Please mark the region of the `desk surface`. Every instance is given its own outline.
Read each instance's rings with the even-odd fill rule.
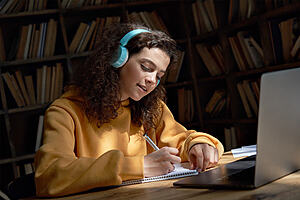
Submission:
[[[187,199],[192,200],[201,199],[210,200],[208,199],[227,200],[277,200],[284,200],[291,199],[300,200],[300,171],[296,172],[278,180],[253,190],[219,190],[205,189],[183,188],[173,186],[173,182],[179,180],[170,180],[125,186],[109,189],[103,189],[95,190],[92,192],[83,193],[62,198],[56,198],[54,199],[69,200],[73,199],[80,200],[93,200],[104,199],[143,200],[151,199],[160,200],[170,199],[174,200],[181,199]],[[225,153],[219,163],[222,164],[230,162],[235,160],[230,153]],[[45,200],[45,197],[40,199]]]

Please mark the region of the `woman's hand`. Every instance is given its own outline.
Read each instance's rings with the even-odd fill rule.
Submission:
[[[215,167],[218,162],[219,158],[217,149],[208,144],[196,144],[190,149],[189,154],[189,160],[191,167],[191,169],[197,169],[199,172],[203,171],[208,168]]]
[[[174,168],[173,164],[181,162],[181,158],[177,156],[175,156],[179,153],[178,149],[170,147],[164,147],[159,150],[149,154],[144,157],[144,175],[145,177],[149,177],[161,175],[166,174],[174,170]]]

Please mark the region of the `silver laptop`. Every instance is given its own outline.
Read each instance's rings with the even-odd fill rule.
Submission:
[[[273,181],[296,171],[300,168],[300,147],[299,143],[300,139],[300,68],[291,69],[273,72],[263,74],[261,78],[260,100],[258,122],[257,145],[257,153],[256,157],[250,157],[231,163],[224,165],[212,170],[202,173],[198,175],[182,179],[173,184],[177,186],[203,188],[235,188],[248,189],[255,188]]]

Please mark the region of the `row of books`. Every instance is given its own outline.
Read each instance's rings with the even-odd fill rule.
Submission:
[[[177,88],[178,106],[178,121],[182,123],[189,122],[190,122],[193,120],[194,116],[194,112],[195,108],[194,104],[193,93],[191,89],[185,88],[179,88],[178,90]]]
[[[57,33],[57,23],[54,19],[50,19],[49,22],[45,22],[40,24],[31,24],[22,26],[18,37],[14,38],[13,44],[12,44],[8,53],[6,53],[5,46],[2,29],[0,27],[0,61],[19,59],[38,58],[50,56],[53,56],[55,52],[56,39]],[[69,52],[74,53],[79,53],[85,51],[86,49],[91,50],[94,48],[95,42],[97,38],[101,37],[102,33],[104,27],[111,24],[120,22],[120,16],[110,16],[112,17],[101,18],[97,18],[89,22],[81,22],[78,27],[71,41],[69,48]],[[162,20],[158,15],[156,11],[150,12],[144,12],[134,13],[136,12],[130,14],[130,22],[139,22],[145,24],[151,28],[160,30],[167,31],[167,29]]]
[[[214,0],[197,0],[193,3],[192,4],[192,9],[194,21],[196,29],[196,32],[198,35],[203,33],[210,32],[217,29],[218,27],[218,22],[215,7]]]
[[[121,21],[119,16],[110,16],[112,17],[100,18],[98,17],[90,22],[81,22],[78,27],[74,35],[69,47],[69,52],[72,53],[78,53],[83,52],[86,50],[92,50],[98,38],[102,37],[102,32],[105,26],[107,26],[113,23],[117,23]]]
[[[272,47],[273,59],[272,63],[278,64],[282,63],[287,62],[293,59],[300,59],[300,39],[299,18],[293,18],[287,20],[281,21],[279,24],[273,21],[269,21],[269,32],[272,43]],[[246,71],[250,69],[260,68],[264,66],[264,53],[260,43],[251,35],[246,31],[241,31],[234,35],[228,37],[229,43],[238,68],[241,71]],[[225,73],[225,69],[224,58],[222,53],[222,49],[220,45],[196,44],[196,49],[209,73],[212,76],[216,76]]]
[[[48,0],[1,0],[0,3],[0,14],[8,14],[21,12],[25,11],[26,12],[30,12],[42,10],[46,9]],[[107,0],[62,0],[61,3],[62,8],[72,8],[86,6],[101,5],[106,4]]]
[[[141,24],[145,24],[148,27],[155,30],[159,30],[169,33],[167,28],[161,17],[158,14],[156,10],[150,12],[146,11],[138,12],[133,12],[128,15],[128,18],[129,22],[133,22]]]
[[[215,76],[220,75],[225,73],[225,64],[224,60],[223,51],[220,45],[219,44],[213,45],[204,44],[200,43],[202,44],[195,44],[197,52],[200,56],[201,57],[204,64],[208,71],[211,76]]]
[[[231,126],[232,127],[225,127],[224,130],[225,146],[224,144],[225,151],[230,151],[232,149],[236,148],[238,145],[237,136],[237,132],[235,127]]]
[[[0,61],[19,59],[25,59],[46,57],[54,55],[55,51],[57,32],[57,21],[50,19],[49,22],[45,22],[40,24],[31,24],[22,26],[18,37],[15,37],[10,48],[8,53],[6,52],[3,34],[3,29],[0,28]],[[90,22],[81,22],[78,27],[70,43],[69,50],[70,53],[80,53],[86,50],[92,50],[98,38],[100,38],[104,27],[114,23],[120,22],[120,16],[110,16],[112,17],[98,18],[98,17]],[[153,29],[160,30],[167,32],[167,28],[159,16],[156,11],[148,12],[147,11],[138,13],[134,12],[129,15],[130,21],[144,24]]]
[[[54,19],[50,19],[49,22],[45,22],[38,24],[33,24],[25,25],[21,26],[20,30],[17,37],[13,38],[12,44],[9,44],[10,48],[8,54],[5,53],[5,47],[4,44],[2,48],[4,51],[3,56],[1,56],[2,61],[3,60],[25,59],[34,58],[38,58],[50,56],[53,56],[55,51],[56,38],[57,34],[57,23]],[[4,41],[3,36],[0,40]],[[1,33],[0,36],[1,37]]]
[[[25,6],[25,11],[31,12],[33,11],[37,11],[46,9],[48,0],[26,0],[25,3],[26,1]],[[13,0],[16,1],[18,0]]]
[[[0,61],[2,61],[2,62],[6,60],[6,54],[4,42],[3,33],[1,26],[0,27]]]
[[[27,75],[23,76],[22,72],[18,70],[13,73],[15,74],[11,74],[8,72],[2,73],[2,76],[10,92],[18,107],[22,107],[31,105],[42,104],[50,102],[54,100],[59,97],[62,93],[63,87],[63,69],[61,63],[57,63],[56,66],[47,66],[45,65],[36,69],[36,86],[34,86],[33,79],[33,75]]]
[[[273,63],[278,64],[282,63],[287,62],[293,59],[299,59],[300,57],[299,53],[300,45],[300,18],[291,18],[289,19],[281,21],[273,20],[272,20],[268,22],[268,28],[269,33],[272,43],[272,47]]]
[[[192,9],[196,31],[197,35],[204,33],[212,31],[218,28],[219,24],[218,19],[216,12],[215,4],[214,0],[196,0],[192,5]],[[256,13],[257,7],[261,6],[262,2],[258,0],[228,0],[228,24],[235,23],[249,18]],[[297,0],[265,0],[265,6],[267,10],[272,10],[272,9],[287,5],[287,4],[297,2]],[[259,4],[259,6],[256,5]]]
[[[26,11],[30,12],[35,11],[43,10],[46,9],[48,0],[7,0],[1,0],[0,3],[0,14],[8,14],[21,12]]]
[[[107,0],[62,0],[61,3],[62,8],[72,8],[86,6],[99,5],[103,5],[107,3]]]
[[[178,81],[180,72],[182,67],[185,54],[185,51],[178,50],[178,59],[176,63],[168,70],[167,74],[164,75],[161,81],[163,83],[176,83]]]
[[[34,172],[35,172],[35,167],[34,162],[30,162],[29,161],[25,162],[22,162],[17,164],[16,166],[16,170],[17,174],[16,178],[25,175],[30,174]],[[35,147],[35,151],[37,151],[40,147],[42,143],[43,128],[44,122],[44,115],[40,115],[39,118],[37,127],[37,131]]]
[[[8,54],[6,52],[4,42],[3,33],[3,29],[0,28],[0,61],[19,59],[23,59],[38,58],[44,57],[53,56],[55,52],[57,32],[57,21],[50,19],[49,22],[45,22],[40,24],[31,24],[22,26],[18,37],[15,37],[13,43],[10,47]],[[97,39],[97,37],[100,37],[104,26],[114,23],[120,22],[120,17],[116,16],[111,17],[103,18],[98,18],[88,23],[80,23],[75,34],[74,35],[70,45],[69,49],[71,53],[79,53],[84,51],[87,49],[92,50]],[[86,45],[90,44],[89,47]]]
[[[231,0],[229,1],[228,20],[228,24],[229,24],[247,19],[251,17],[254,14],[255,10],[255,0]]]
[[[271,10],[275,8],[281,7],[287,5],[291,3],[297,2],[299,0],[265,0],[265,6],[267,10]]]
[[[211,117],[215,117],[219,116],[219,115],[229,102],[227,93],[226,92],[224,89],[218,89],[220,90],[215,90],[213,94],[209,100],[205,107],[205,112],[209,114]]]
[[[247,117],[249,118],[256,117],[258,116],[259,96],[259,84],[260,86],[259,81],[256,81],[244,80],[238,83],[237,82],[237,87],[243,106]]]
[[[0,3],[0,14],[5,14],[16,13],[21,11],[24,10],[25,1],[11,0],[1,0]]]
[[[259,94],[259,81],[248,80],[244,80],[242,81],[237,83],[237,89],[240,96],[241,100],[243,106],[247,117],[251,118],[255,116],[257,117],[258,116]],[[213,94],[210,98],[208,102],[205,107],[205,112],[209,114],[209,116],[214,117],[215,117],[219,116],[224,109],[224,108],[228,109],[230,101],[229,96],[224,89],[217,89],[219,90],[215,90]]]
[[[198,35],[203,33],[210,32],[214,30],[218,29],[219,25],[218,18],[217,14],[214,0],[196,0],[192,5],[192,9],[195,26],[196,28],[196,32]],[[231,0],[227,3],[229,3],[228,10],[228,24],[234,23],[235,22],[244,20],[251,17],[254,14],[255,10],[255,0]]]
[[[44,115],[40,115],[39,117],[37,129],[36,140],[35,147],[35,151],[37,151],[40,147],[42,143],[42,139],[44,124]]]
[[[82,22],[79,25],[75,34],[74,35],[69,47],[69,51],[72,53],[79,53],[85,51],[89,42],[88,50],[92,50],[94,46],[96,40],[101,37],[102,33],[104,27],[109,25],[113,23],[117,23],[121,21],[119,16],[110,16],[112,17],[101,18],[97,18],[88,23]],[[139,13],[135,12],[129,14],[129,21],[138,23],[145,24],[151,28],[159,30],[168,31],[162,20],[159,16],[156,11],[148,12],[140,12]]]
[[[3,192],[2,191],[1,189],[0,191],[0,198],[7,200],[10,198]]]
[[[16,165],[16,178],[19,177],[33,173],[35,171],[35,167],[33,162],[29,162],[23,163],[23,162],[21,163]]]
[[[234,57],[238,67],[240,71],[245,71],[249,69],[259,68],[263,66],[264,64],[264,58],[263,51],[261,47],[258,43],[248,32],[244,31],[240,31],[235,35],[228,38]]]

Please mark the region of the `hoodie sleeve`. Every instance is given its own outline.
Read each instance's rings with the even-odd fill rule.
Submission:
[[[162,115],[155,133],[152,137],[157,143],[160,148],[164,146],[168,146],[178,148],[180,153],[180,156],[183,162],[188,160],[188,153],[190,149],[194,144],[201,143],[206,143],[218,149],[219,158],[223,155],[224,149],[222,143],[216,138],[209,134],[201,132],[198,132],[194,130],[188,130],[183,126],[176,121],[173,116],[171,112],[168,108],[165,103],[162,103]]]
[[[142,178],[143,176],[143,156],[129,157],[124,157],[124,154],[118,150],[109,150],[98,158],[84,157],[78,157],[75,152],[76,146],[76,138],[74,134],[76,128],[73,114],[70,114],[66,109],[56,106],[51,106],[47,111],[45,115],[44,126],[43,144],[36,154],[35,159],[35,179],[37,196],[43,197],[50,196],[61,196],[88,190],[93,188],[121,184],[122,180]]]

